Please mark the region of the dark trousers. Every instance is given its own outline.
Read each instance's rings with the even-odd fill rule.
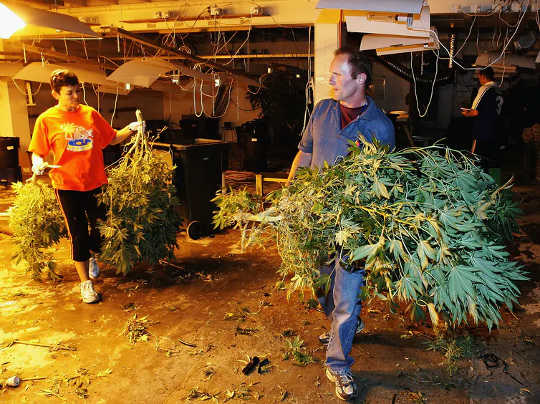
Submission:
[[[66,224],[71,244],[71,254],[74,261],[84,262],[90,258],[90,251],[96,253],[100,251],[102,239],[97,227],[97,219],[105,220],[106,214],[106,209],[103,204],[99,204],[95,196],[101,191],[101,187],[91,191],[85,191],[55,190]]]
[[[475,153],[481,157],[480,163],[483,169],[487,172],[488,169],[496,167],[500,167],[498,152],[497,142],[495,140],[491,141],[481,141],[477,140],[476,146]]]

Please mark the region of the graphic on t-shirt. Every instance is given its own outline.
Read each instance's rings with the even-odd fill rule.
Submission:
[[[73,123],[65,123],[61,125],[61,130],[63,130],[65,137],[68,142],[67,146],[67,150],[76,152],[80,152],[90,150],[93,148],[93,129],[85,129],[84,127],[78,126]]]

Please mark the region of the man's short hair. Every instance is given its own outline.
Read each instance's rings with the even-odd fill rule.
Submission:
[[[480,72],[478,73],[484,76],[488,79],[490,80],[494,80],[494,71],[492,67],[489,66],[477,72]]]
[[[58,93],[59,93],[62,86],[78,86],[79,82],[78,77],[72,72],[66,69],[59,69],[51,72],[50,82],[51,88]]]
[[[342,55],[344,54],[349,56],[348,61],[352,68],[351,72],[351,76],[353,79],[357,77],[358,74],[363,73],[366,75],[366,87],[371,83],[371,77],[372,65],[370,60],[363,54],[359,51],[353,48],[349,47],[342,47],[337,49],[334,53],[335,56]]]

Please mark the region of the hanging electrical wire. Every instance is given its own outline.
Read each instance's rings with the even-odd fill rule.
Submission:
[[[304,132],[311,115],[309,109],[311,91],[309,91],[313,88],[312,73],[311,48],[311,25],[308,29],[308,61],[307,80],[305,88],[305,99],[306,103],[304,113],[304,117],[303,126],[301,131],[299,135],[301,136]]]
[[[118,87],[116,87],[116,93],[113,110],[110,121],[110,125],[111,127],[113,126],[113,122],[115,115],[117,106],[118,96],[119,96]]]
[[[476,16],[474,16],[473,20],[469,29],[468,35],[466,37],[462,45],[461,46],[455,53],[451,54],[450,55],[450,62],[454,62],[451,60],[455,57],[457,57],[466,44],[471,34],[472,30],[473,27],[476,21]],[[453,46],[452,42],[451,41],[451,46]]]
[[[511,43],[519,28],[525,16],[527,8],[529,4],[529,0],[524,0],[521,4],[521,9],[522,11],[515,27],[514,31],[507,41],[505,42],[500,54],[495,58],[488,63],[488,65],[479,67],[466,67],[461,64],[453,57],[452,58],[453,63],[459,67],[464,70],[474,70],[472,71],[482,70],[496,63],[503,57],[504,53],[508,47]],[[426,30],[422,29],[412,29],[410,30],[425,32],[430,32],[439,45],[439,46],[443,48],[450,57],[450,52],[448,48],[441,42],[438,36],[437,32],[430,29]]]
[[[413,64],[413,52],[410,53],[410,62],[411,70],[414,86],[414,92],[416,101],[416,105],[419,116],[421,119],[427,115],[432,99],[434,92],[434,88],[438,72],[439,50],[437,49],[435,68],[435,74],[432,83],[430,96],[424,112],[422,114],[420,111],[417,92],[416,77],[415,79]]]

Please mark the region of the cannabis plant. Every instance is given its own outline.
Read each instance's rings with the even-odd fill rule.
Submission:
[[[63,237],[67,236],[64,220],[52,188],[48,185],[40,182],[24,183],[19,182],[12,185],[16,193],[16,197],[10,211],[9,225],[14,237],[15,251],[14,257],[17,264],[22,261],[26,263],[27,267],[33,278],[40,279],[43,274],[54,280],[57,276],[54,270],[54,258],[53,253],[54,245]]]
[[[283,262],[279,271],[283,276],[292,275],[289,291],[311,287],[318,289],[328,287],[328,279],[321,276],[320,267],[338,259],[349,270],[366,268],[366,286],[361,292],[363,296],[408,302],[412,310],[426,309],[436,327],[442,324],[485,323],[490,328],[500,320],[499,306],[504,304],[511,310],[520,292],[515,282],[527,279],[517,263],[511,261],[503,246],[517,227],[515,218],[519,211],[511,199],[510,182],[499,188],[492,178],[481,170],[471,158],[459,152],[438,146],[415,148],[392,152],[364,141],[362,148],[353,147],[349,155],[334,165],[318,170],[302,169],[290,186],[269,195],[266,202],[270,206],[261,213],[254,210],[227,209],[234,205],[227,202],[230,198],[239,198],[234,193],[217,196],[219,224],[234,223],[247,234],[242,237],[250,243],[259,240],[264,232],[270,232],[274,237]],[[244,207],[256,206],[243,202]]]
[[[172,182],[173,170],[153,153],[148,139],[142,130],[130,140],[127,151],[115,166],[108,172],[109,184],[97,198],[108,207],[107,220],[100,225],[100,231],[104,238],[100,260],[115,266],[118,273],[127,274],[136,263],[157,264],[161,258],[172,258],[176,242],[176,237],[181,221],[176,208],[179,203],[176,197],[176,190]]]
[[[107,207],[107,219],[99,225],[103,241],[100,260],[116,267],[118,273],[127,274],[136,263],[156,264],[161,259],[172,257],[176,242],[176,236],[180,223],[177,207],[176,189],[172,184],[172,169],[163,161],[153,154],[148,139],[142,131],[133,137],[124,156],[109,172],[109,185],[104,187],[97,199]],[[54,258],[52,248],[62,237],[67,236],[62,215],[53,190],[49,185],[41,183],[17,183],[15,187],[17,197],[11,210],[10,225],[15,237],[16,258],[25,260],[34,277],[39,277],[43,271],[54,277]]]

